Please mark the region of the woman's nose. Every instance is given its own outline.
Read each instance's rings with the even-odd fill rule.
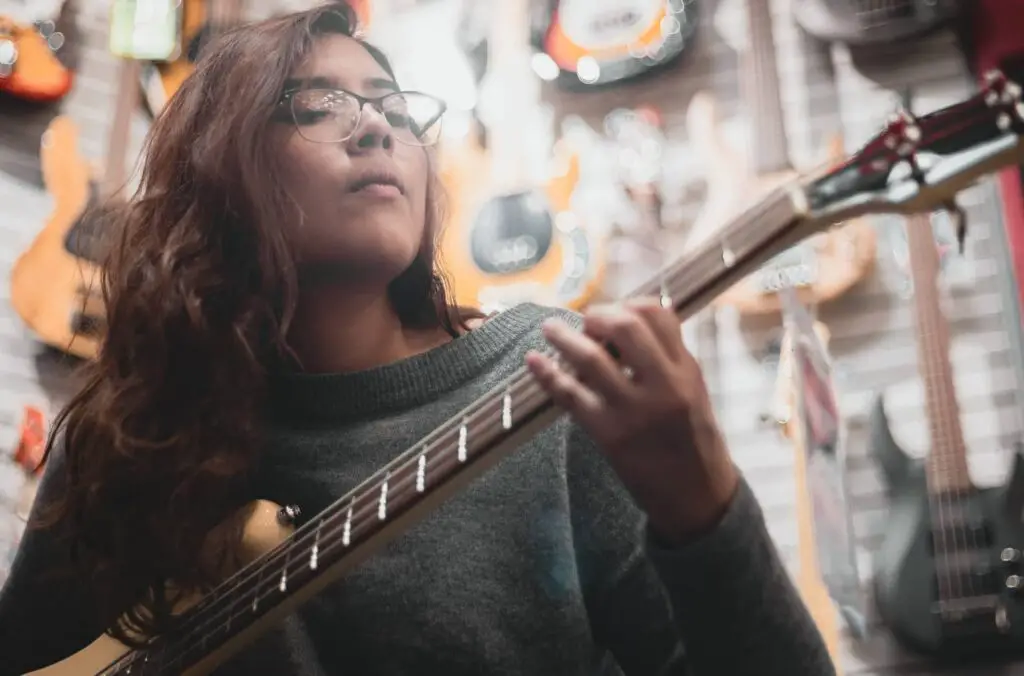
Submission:
[[[350,149],[359,152],[366,152],[378,148],[388,151],[392,150],[395,142],[393,134],[393,128],[384,115],[370,103],[366,103],[363,107],[357,128],[350,140]]]

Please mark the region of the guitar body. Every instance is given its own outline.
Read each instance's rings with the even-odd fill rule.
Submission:
[[[880,466],[891,500],[887,518],[886,537],[874,560],[874,590],[879,616],[903,644],[920,653],[951,658],[984,657],[1024,652],[1024,604],[1014,586],[1024,572],[1020,551],[1024,546],[1024,527],[1020,517],[1024,502],[1024,464],[1019,448],[1008,484],[1002,488],[974,489],[952,496],[945,508],[962,527],[954,536],[959,544],[956,559],[946,557],[936,549],[931,513],[932,507],[923,464],[911,459],[892,437],[882,398],[878,397],[870,418],[870,452]],[[971,592],[961,615],[951,614],[945,619],[937,610],[937,577],[947,570],[960,587]]]
[[[595,3],[591,0],[550,0],[548,11],[541,15],[542,20],[533,26],[531,41],[538,52],[547,56],[554,69],[556,83],[568,89],[578,89],[618,82],[654,72],[674,62],[690,44],[698,26],[697,0],[617,0]],[[672,31],[663,30],[671,25]]]
[[[218,546],[220,537],[227,536],[234,531],[235,517],[243,521],[242,544],[243,559],[237,567],[255,560],[276,547],[294,532],[293,528],[280,520],[281,507],[271,502],[260,500],[247,505],[221,527],[212,532],[207,545],[211,549]],[[82,676],[98,674],[123,656],[131,652],[130,648],[105,633],[82,650],[57,663],[43,669],[32,672],[26,676]],[[209,660],[197,666],[184,671],[181,676],[198,676],[209,673],[214,665]],[[186,611],[201,601],[201,597],[196,595],[175,609],[179,613]],[[225,578],[236,570],[225,571]]]
[[[495,197],[492,190],[491,154],[471,134],[462,145],[446,149],[442,156],[441,177],[446,188],[449,220],[442,237],[441,248],[445,268],[451,279],[457,304],[478,307],[488,311],[527,301],[557,305],[578,309],[583,307],[595,293],[599,284],[598,256],[590,236],[569,211],[571,197],[579,179],[579,157],[574,153],[563,148],[553,163],[553,175],[544,188]],[[508,212],[523,211],[522,218],[509,217]]]
[[[0,92],[28,101],[46,103],[58,101],[70,91],[73,83],[72,73],[57,57],[51,43],[37,26],[16,23],[12,18],[0,15]],[[51,27],[53,22],[47,22]]]
[[[776,314],[782,311],[781,297],[772,289],[790,286],[795,288],[800,302],[805,305],[821,304],[839,297],[864,278],[872,269],[876,256],[876,233],[869,221],[860,217],[796,247],[784,256],[793,262],[773,267],[769,261],[762,271],[743,280],[718,297],[715,303],[732,306],[745,315]],[[687,111],[687,133],[704,162],[707,184],[707,195],[704,206],[683,245],[684,250],[698,246],[714,236],[722,226],[761,196],[792,181],[797,173],[788,171],[756,177],[742,156],[723,136],[718,120],[716,103],[711,95],[701,92],[694,97]],[[831,160],[840,160],[844,155],[841,139],[836,138],[828,154]]]
[[[102,304],[98,296],[100,269],[94,263],[75,256],[68,250],[69,238],[73,237],[76,226],[87,227],[83,220],[95,194],[92,167],[79,152],[77,126],[70,118],[62,116],[53,120],[42,137],[41,160],[44,183],[54,202],[54,209],[43,229],[28,248],[14,263],[10,280],[12,305],[24,322],[46,343],[58,349],[83,358],[93,358],[98,348],[98,337],[78,330],[92,325],[90,318],[102,316]]]
[[[142,87],[147,107],[153,115],[157,115],[194,69],[194,63],[208,34],[207,0],[182,0],[180,10],[182,15],[180,36],[181,46],[174,58],[169,62],[150,64],[142,72]]]
[[[857,45],[869,45],[898,42],[924,36],[948,24],[955,19],[961,8],[962,0],[889,0],[880,3],[861,0],[794,0],[793,10],[796,21],[808,33],[822,40]]]

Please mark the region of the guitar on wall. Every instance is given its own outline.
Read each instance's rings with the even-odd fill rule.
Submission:
[[[909,244],[918,347],[918,361],[924,387],[930,440],[925,462],[917,464],[899,447],[889,428],[883,397],[879,397],[871,411],[871,451],[881,468],[891,498],[886,537],[875,563],[875,595],[880,617],[898,639],[912,649],[928,654],[959,656],[983,656],[1003,650],[1021,650],[1017,623],[1024,619],[1017,602],[1024,580],[1024,525],[1020,519],[1024,505],[1024,465],[1019,449],[1006,487],[977,489],[971,480],[949,353],[949,325],[942,312],[938,284],[939,260],[928,215],[911,216],[906,225]]]
[[[721,226],[749,201],[749,196],[784,185],[796,175],[790,161],[781,101],[771,14],[768,3],[758,0],[745,0],[749,46],[742,50],[742,88],[747,110],[758,112],[752,116],[753,155],[748,162],[724,138],[720,127],[714,98],[706,92],[696,94],[687,111],[687,133],[707,166],[708,197],[683,246],[684,251],[712,239]],[[876,234],[871,224],[863,218],[856,218],[837,229],[786,251],[756,273],[725,292],[717,302],[733,306],[745,314],[780,313],[782,306],[779,290],[796,288],[800,304],[814,306],[836,298],[850,289],[871,271],[876,255]],[[829,153],[833,162],[839,161],[844,155],[842,140],[836,138]]]
[[[531,27],[531,41],[537,56],[533,65],[538,75],[569,89],[578,89],[624,81],[658,70],[675,62],[692,43],[698,26],[698,0],[614,0],[596,3],[591,0],[541,0],[533,15],[536,19]]]
[[[41,164],[45,186],[54,199],[54,208],[46,224],[27,250],[16,259],[11,272],[11,302],[16,312],[41,341],[57,349],[82,358],[93,358],[97,352],[105,322],[99,286],[104,247],[105,231],[109,226],[97,208],[120,191],[126,181],[126,156],[129,142],[132,111],[137,103],[139,62],[125,55],[122,59],[113,119],[109,134],[105,165],[101,175],[97,176],[89,161],[79,153],[77,125],[70,117],[60,116],[54,119],[43,134],[41,146]],[[112,8],[111,47],[117,52],[138,43],[149,44],[144,36],[151,30],[163,35],[163,28],[137,22],[123,10],[126,2]]]
[[[579,179],[579,159],[564,143],[555,150],[562,150],[544,190],[533,189],[525,172],[525,147],[531,143],[521,137],[536,132],[529,92],[534,86],[529,71],[525,6],[511,1],[494,4],[488,54],[491,83],[504,102],[495,112],[501,122],[487,130],[478,119],[470,120],[470,133],[460,142],[441,141],[441,175],[448,194],[449,223],[442,236],[441,250],[457,304],[477,306],[489,313],[527,300],[580,309],[594,293],[598,271],[586,231],[570,209],[570,200]],[[505,3],[518,6],[522,14],[506,10]],[[480,11],[479,3],[473,3],[473,11]]]
[[[67,676],[101,672],[110,676],[133,673],[205,676],[305,602],[401,534],[531,436],[543,430],[563,414],[523,367],[296,530],[287,524],[290,511],[268,501],[255,501],[227,521],[229,530],[244,518],[244,547],[256,556],[201,600],[180,605],[176,631],[134,651],[105,634],[71,657],[38,671],[31,676]],[[984,91],[970,99],[922,117],[895,122],[842,165],[805,178],[767,195],[723,229],[715,240],[678,259],[634,292],[638,296],[661,296],[682,321],[692,316],[716,295],[785,248],[839,222],[870,213],[916,213],[945,207],[978,179],[1024,158],[1024,114],[1019,87],[996,73]],[[995,591],[1002,613],[1005,640],[1024,644],[1024,601],[1007,585]],[[994,557],[1024,545],[1020,532],[995,532],[986,549]],[[929,168],[901,174],[892,170],[907,163],[915,164],[921,152],[930,157]],[[1024,491],[1024,475],[1016,475],[1012,490]],[[929,581],[920,576],[927,593]]]
[[[799,370],[794,352],[793,328],[788,327],[783,336],[779,358],[775,397],[775,420],[780,426],[782,433],[791,444],[795,453],[794,466],[795,501],[798,536],[798,552],[799,570],[796,581],[799,592],[824,640],[837,672],[837,676],[842,676],[839,661],[840,626],[835,605],[822,576],[815,531],[815,511],[809,478],[809,448],[807,428],[815,422],[812,406],[816,402],[808,402],[807,385],[800,376],[806,372]],[[813,329],[823,349],[827,349],[830,333],[824,324],[815,321]]]
[[[793,14],[798,24],[810,34],[824,41],[845,43],[851,45],[871,45],[900,42],[924,36],[952,23],[958,17],[965,0],[793,0]],[[973,3],[979,0],[969,0]]]
[[[179,0],[180,28],[172,49],[162,58],[150,58],[141,71],[140,81],[146,106],[152,115],[157,115],[194,69],[194,65],[205,46],[221,31],[240,20],[243,0]]]
[[[65,4],[64,0],[32,0],[32,5],[19,8],[0,6],[0,92],[27,101],[46,103],[58,101],[70,91],[73,83],[73,74],[56,56],[65,44],[65,35],[57,30],[55,21],[61,14]]]

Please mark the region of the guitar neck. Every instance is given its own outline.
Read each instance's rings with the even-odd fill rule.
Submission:
[[[917,330],[918,362],[924,386],[930,437],[930,448],[926,463],[929,491],[936,494],[952,490],[964,490],[971,487],[964,441],[950,360],[950,333],[948,323],[942,312],[937,278],[939,273],[939,259],[929,215],[919,215],[909,218],[906,224],[910,262],[914,293],[914,310]]]
[[[752,118],[753,150],[752,167],[757,176],[785,171],[791,169],[781,100],[770,4],[767,0],[746,0],[749,47],[742,55],[742,90]]]

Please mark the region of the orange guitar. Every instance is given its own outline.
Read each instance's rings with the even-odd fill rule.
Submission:
[[[0,14],[0,92],[25,100],[44,103],[60,100],[71,89],[73,78],[71,71],[57,58],[56,53],[64,44],[64,35],[56,30],[53,20],[60,12],[63,2],[48,1],[33,4],[30,15],[16,16]]]
[[[100,188],[90,164],[79,152],[77,125],[69,118],[61,115],[52,121],[42,138],[41,159],[44,182],[54,201],[54,209],[46,225],[30,246],[14,263],[11,276],[11,302],[16,312],[44,343],[78,357],[93,358],[97,353],[104,326],[103,309],[99,288],[105,224],[93,207],[108,195],[114,193],[125,183],[125,158],[130,130],[130,114],[136,103],[139,62],[125,59],[122,68],[119,92],[103,175],[104,187]]]
[[[498,2],[490,36],[492,94],[500,97],[501,120],[516,120],[522,125],[500,124],[489,130],[487,144],[483,140],[486,131],[477,119],[470,122],[471,131],[461,140],[443,139],[441,149],[441,175],[447,189],[449,221],[441,243],[442,257],[458,303],[491,312],[525,301],[581,308],[596,290],[595,255],[589,236],[570,210],[570,200],[579,178],[579,160],[566,142],[557,145],[553,172],[544,189],[536,189],[524,171],[523,134],[530,134],[529,89],[534,83],[530,75],[525,5],[519,13]]]

